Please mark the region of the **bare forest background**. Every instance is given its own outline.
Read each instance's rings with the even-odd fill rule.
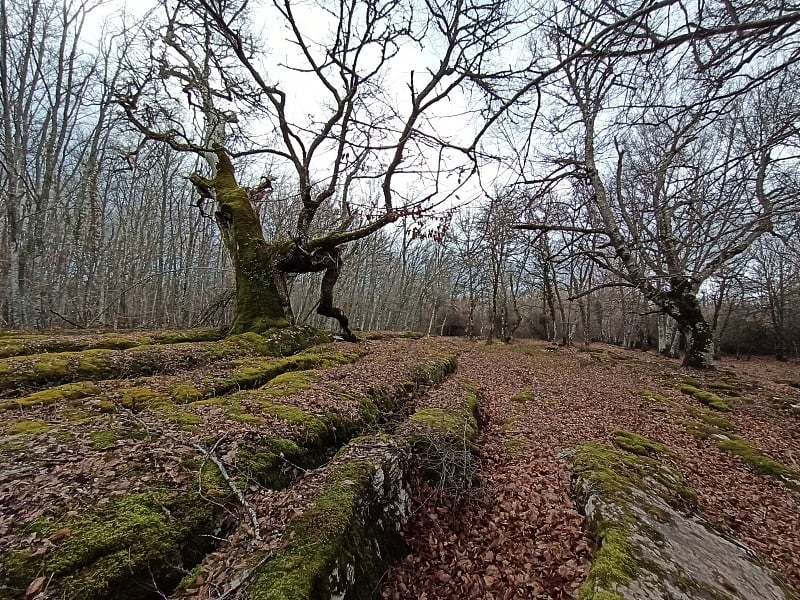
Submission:
[[[499,339],[535,337],[567,344],[595,341],[677,352],[681,332],[631,277],[625,248],[598,228],[604,204],[615,214],[630,253],[652,280],[671,281],[674,268],[687,276],[722,352],[774,354],[783,359],[800,357],[800,271],[798,155],[800,104],[796,65],[798,8],[781,3],[748,3],[748,9],[721,2],[716,34],[735,36],[683,45],[677,33],[664,54],[649,53],[646,64],[614,52],[561,63],[560,71],[530,90],[537,99],[507,112],[479,166],[493,159],[518,175],[506,186],[482,176],[472,189],[428,212],[409,211],[382,228],[345,246],[336,300],[356,330],[404,330]],[[71,0],[0,0],[0,80],[4,114],[0,139],[0,325],[6,328],[175,328],[229,325],[234,311],[234,275],[216,222],[185,175],[198,169],[201,158],[163,144],[145,143],[118,106],[117,87],[127,68],[119,55],[120,34],[110,25],[98,31],[93,4]],[[270,162],[271,193],[252,199],[267,240],[291,236],[301,201],[290,178]],[[525,46],[530,53],[573,56],[576,40],[562,24],[556,35],[540,33],[567,17],[576,28],[580,21],[555,4],[515,19],[542,35]],[[326,327],[331,323],[315,313],[320,272],[288,278],[296,322]],[[255,189],[265,170],[262,157],[242,155],[237,161],[240,184]],[[350,190],[353,205],[369,206],[370,182]],[[768,23],[744,33],[725,28],[725,21]],[[333,222],[340,217],[335,206],[323,205],[317,219]],[[494,88],[495,105],[518,95]],[[521,69],[507,79],[521,81]],[[513,154],[497,156],[504,146]],[[661,2],[676,10],[681,3]]]

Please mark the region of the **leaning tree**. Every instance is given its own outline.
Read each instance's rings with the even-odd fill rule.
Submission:
[[[713,333],[697,298],[701,285],[773,227],[775,221],[798,209],[798,192],[785,181],[796,166],[797,121],[800,111],[793,61],[797,60],[800,15],[770,4],[738,9],[725,2],[693,7],[681,2],[628,2],[624,0],[588,0],[558,6],[544,16],[547,45],[559,71],[545,90],[548,101],[544,150],[532,153],[522,180],[532,186],[534,199],[557,192],[583,211],[578,223],[554,220],[517,224],[517,228],[559,232],[598,238],[591,252],[583,253],[617,278],[614,284],[636,288],[660,310],[672,317],[690,341],[684,364],[702,368],[713,366]]]
[[[246,0],[163,0],[135,31],[128,31],[123,55],[128,71],[117,98],[129,121],[145,139],[200,156],[198,171],[189,175],[201,207],[209,203],[235,271],[236,305],[232,332],[261,331],[294,323],[287,288],[287,274],[323,272],[318,313],[336,319],[345,335],[352,338],[346,315],[334,305],[334,288],[342,266],[342,246],[371,234],[405,216],[419,216],[464,182],[466,177],[445,177],[448,173],[469,171],[475,164],[459,145],[472,113],[466,92],[485,90],[508,72],[493,67],[493,60],[517,24],[503,1],[391,0],[347,0],[307,3],[290,0],[272,0],[257,6]],[[283,202],[286,211],[294,211],[292,233],[282,238],[267,240],[253,202]],[[271,178],[277,173],[291,178],[294,192],[285,199],[272,192]],[[258,184],[247,186],[245,164],[264,175]]]

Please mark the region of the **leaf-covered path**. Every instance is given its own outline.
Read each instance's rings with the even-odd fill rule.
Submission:
[[[717,527],[752,548],[795,588],[800,587],[800,390],[796,365],[766,360],[724,361],[716,372],[694,372],[656,354],[604,346],[561,348],[538,341],[488,345],[463,339],[382,337],[358,343],[324,343],[321,332],[298,330],[273,337],[247,334],[219,339],[209,332],[81,336],[63,334],[0,336],[0,598],[108,600],[168,597],[172,600],[240,600],[327,597],[353,592],[405,599],[576,598],[589,570],[593,543],[570,489],[574,447],[589,442],[623,447],[640,435],[659,444],[657,460],[683,475],[698,494],[699,507]],[[385,571],[387,562],[404,548],[395,531],[408,506],[406,490],[412,489],[412,510],[401,531],[412,552]],[[449,485],[426,483],[409,467],[412,456]],[[453,488],[455,480],[469,480],[476,463],[470,450],[480,455],[480,486]],[[476,440],[475,404],[480,410],[480,431]],[[387,552],[375,550],[379,531]]]
[[[591,546],[569,490],[570,470],[569,451],[575,444],[592,441],[610,444],[616,430],[635,432],[665,445],[669,451],[661,460],[681,473],[698,492],[700,509],[720,526],[754,549],[796,588],[800,585],[800,492],[773,473],[762,472],[717,445],[726,438],[746,440],[787,466],[795,468],[800,439],[800,418],[790,410],[799,397],[791,369],[767,360],[761,370],[753,363],[724,362],[720,370],[705,375],[681,369],[678,363],[653,354],[605,348],[581,351],[531,343],[488,345],[463,343],[456,375],[475,381],[482,393],[483,430],[480,440],[483,486],[459,502],[430,490],[405,527],[414,552],[389,571],[382,592],[382,598],[575,598],[589,565]],[[688,387],[716,389],[732,410],[724,413],[712,412],[687,392]]]

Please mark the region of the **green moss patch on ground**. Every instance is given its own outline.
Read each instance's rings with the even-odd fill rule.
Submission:
[[[667,449],[662,443],[654,442],[643,436],[629,431],[617,430],[612,433],[612,442],[617,447],[628,452],[642,456],[651,456],[666,453]]]
[[[756,447],[749,440],[734,436],[727,439],[721,439],[717,441],[717,445],[720,449],[739,457],[755,471],[761,474],[774,476],[787,482],[794,487],[800,488],[800,473],[777,461]]]
[[[9,423],[6,428],[6,432],[12,435],[34,435],[48,431],[51,427],[47,422],[40,420],[20,420]]]
[[[246,593],[249,600],[306,600],[310,598],[344,597],[364,600],[374,597],[374,592],[389,562],[407,551],[397,532],[397,523],[406,510],[397,448],[384,435],[355,439],[324,471],[325,484],[322,490],[300,517],[293,521],[284,537],[288,541],[269,562],[258,568]]]
[[[536,398],[535,394],[530,390],[524,390],[520,392],[511,396],[510,399],[513,402],[525,403],[526,402],[534,401]]]
[[[682,393],[692,396],[703,404],[721,412],[726,412],[730,411],[730,408],[726,402],[719,396],[712,392],[702,390],[695,386],[686,383],[682,383],[679,388]]]
[[[26,551],[16,551],[6,555],[3,566],[10,585],[22,591],[37,576],[53,577],[52,585],[68,597],[92,600],[114,597],[124,599],[141,597],[141,583],[154,580],[168,588],[178,583],[187,558],[197,561],[208,546],[198,535],[213,530],[216,509],[212,503],[194,494],[172,495],[165,493],[123,495],[105,507],[78,517],[66,517],[55,520],[40,519],[27,527],[41,538],[55,539],[50,549],[40,556]]]

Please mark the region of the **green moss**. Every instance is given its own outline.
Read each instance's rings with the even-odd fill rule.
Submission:
[[[477,433],[477,423],[474,416],[454,414],[453,412],[438,408],[426,408],[416,411],[409,419],[410,423],[423,426],[428,429],[436,430],[449,437],[457,439],[462,438],[469,440],[473,440]]]
[[[298,429],[298,435],[312,445],[323,443],[326,438],[331,434],[328,424],[324,420],[309,413],[295,406],[284,404],[265,401],[259,401],[260,409],[265,413],[277,417]]]
[[[737,383],[733,383],[722,381],[715,381],[707,384],[706,387],[713,390],[724,392],[728,395],[732,395],[738,392],[739,386]]]
[[[264,420],[252,414],[245,411],[241,402],[236,397],[230,396],[222,396],[205,400],[195,403],[197,405],[206,405],[217,406],[223,409],[227,416],[232,420],[244,423],[262,424]]]
[[[637,395],[645,399],[664,404],[671,404],[672,402],[669,398],[662,394],[646,389],[645,389],[635,391]]]
[[[280,438],[270,438],[261,446],[245,445],[240,448],[237,454],[237,466],[242,476],[249,481],[256,481],[259,485],[272,489],[283,489],[291,483],[298,473],[299,468],[309,465],[309,452],[291,440]]]
[[[169,392],[176,402],[183,404],[194,402],[203,398],[203,394],[195,385],[184,382],[175,384]]]
[[[513,402],[523,403],[532,401],[536,399],[535,395],[532,391],[528,390],[523,391],[518,393],[511,396],[510,399]]]
[[[757,448],[748,441],[742,438],[736,437],[718,441],[717,445],[720,449],[728,452],[740,458],[758,473],[777,477],[781,479],[788,480],[795,487],[800,486],[800,474],[787,466],[775,460]]]
[[[115,374],[118,370],[113,364],[114,351],[99,349],[91,349],[79,353],[74,356],[77,363],[73,370],[76,376],[94,379],[101,379],[109,375]]]
[[[682,384],[696,388],[701,388],[702,384],[698,379],[691,377],[684,377],[681,381]]]
[[[592,489],[601,491],[603,495],[623,504],[629,501],[632,490],[640,488],[645,489],[648,484],[645,479],[658,483],[661,487],[667,501],[674,506],[682,509],[695,507],[697,502],[696,492],[688,486],[680,476],[651,458],[615,450],[607,446],[596,444],[582,444],[576,448],[573,471],[587,480]]]
[[[12,439],[0,442],[0,454],[16,454],[25,450],[25,444],[20,438]]]
[[[271,396],[287,396],[310,388],[311,384],[317,379],[315,372],[311,370],[284,373],[274,378],[267,384],[259,390]]]
[[[69,372],[70,364],[69,360],[70,354],[54,353],[56,354],[40,354],[35,357],[35,361],[32,366],[35,377],[42,380],[46,380],[60,378],[66,376]]]
[[[57,431],[54,435],[55,439],[61,442],[67,443],[75,440],[76,438],[75,434],[69,431]]]
[[[630,533],[630,528],[624,524],[608,526],[595,534],[598,542],[598,546],[594,553],[591,567],[586,579],[579,592],[579,600],[623,600],[622,596],[616,592],[612,591],[617,585],[624,585],[630,582],[639,572],[638,563],[639,559],[628,540]]]
[[[526,450],[530,448],[530,443],[526,440],[521,439],[517,438],[512,438],[505,441],[504,446],[507,451],[510,455],[514,457],[518,457],[522,455]]]
[[[716,410],[727,412],[730,409],[726,402],[720,397],[712,392],[704,391],[693,385],[686,383],[682,383],[679,388],[682,393],[693,396],[696,399],[702,403]]]
[[[519,423],[521,418],[514,416],[511,417],[507,417],[500,422],[500,427],[501,431],[508,433],[514,430]]]
[[[735,428],[728,420],[709,410],[690,407],[688,410],[689,413],[699,419],[705,424],[723,431],[731,431]]]
[[[213,529],[214,506],[193,494],[178,496],[162,494],[136,494],[112,500],[108,506],[81,517],[69,517],[50,522],[38,523],[40,534],[45,537],[58,530],[69,533],[41,558],[19,551],[10,553],[5,560],[6,574],[12,586],[23,589],[38,572],[54,576],[54,583],[66,596],[92,600],[107,598],[133,598],[138,592],[137,582],[153,580],[167,588],[177,583],[181,576],[180,567],[187,553],[189,540],[198,539],[198,534]]]
[[[62,385],[49,389],[36,392],[20,398],[6,401],[0,403],[0,409],[24,408],[34,406],[51,404],[60,402],[77,400],[96,395],[101,393],[100,389],[94,383],[88,382],[76,382]]]
[[[7,431],[11,434],[20,435],[30,435],[42,433],[47,431],[51,428],[46,422],[39,420],[22,420],[10,424]]]
[[[106,431],[98,431],[90,433],[89,436],[92,446],[96,450],[106,450],[115,446],[119,438],[119,432],[114,430],[108,430]]]
[[[719,411],[726,412],[730,411],[728,404],[720,397],[712,392],[704,391],[699,391],[692,395],[703,404]]]
[[[101,400],[92,404],[93,407],[97,409],[103,413],[112,413],[116,411],[116,405],[112,401],[108,400]]]
[[[348,590],[347,597],[359,600],[371,598],[385,570],[387,562],[395,558],[405,549],[395,532],[376,527],[374,516],[364,509],[364,502],[375,493],[372,484],[375,470],[368,460],[351,460],[335,466],[327,486],[310,507],[290,525],[285,539],[292,540],[256,574],[248,591],[249,600],[306,600],[310,598],[328,598],[348,587],[340,582],[347,577],[345,563],[353,570],[349,575],[359,584],[357,588]],[[331,579],[339,579],[339,586],[335,590]]]
[[[651,456],[666,452],[666,447],[662,444],[652,441],[645,437],[628,431],[618,430],[612,433],[612,440],[615,446],[628,452],[642,456]]]
[[[167,397],[157,392],[146,387],[132,387],[123,391],[121,401],[122,406],[135,412],[140,410],[156,408],[170,402]]]
[[[703,423],[691,421],[683,421],[682,423],[688,434],[697,439],[704,440],[709,438],[713,435],[722,433],[719,429],[713,426]]]

